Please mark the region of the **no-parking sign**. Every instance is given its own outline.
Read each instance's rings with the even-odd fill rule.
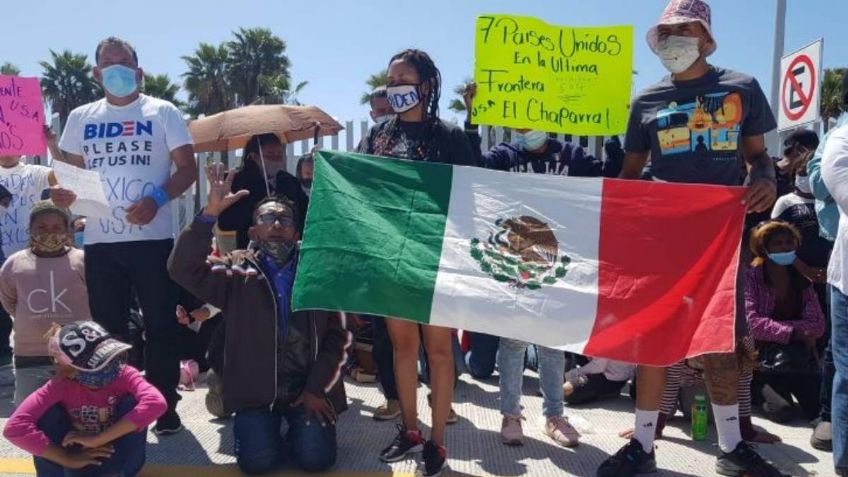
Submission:
[[[778,129],[782,131],[813,122],[820,118],[820,103],[822,75],[822,53],[823,39],[813,43],[782,58],[780,72],[780,97],[778,121]]]

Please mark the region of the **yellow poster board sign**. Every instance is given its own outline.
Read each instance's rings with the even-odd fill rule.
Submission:
[[[615,135],[625,132],[632,84],[633,26],[575,27],[550,25],[536,18],[495,14],[478,16],[476,27],[475,80],[478,86],[472,110],[473,122],[477,124],[529,129],[585,136]]]

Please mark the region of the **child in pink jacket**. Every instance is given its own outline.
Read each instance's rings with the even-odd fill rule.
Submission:
[[[146,428],[166,411],[167,405],[161,393],[144,379],[137,370],[123,363],[121,357],[131,346],[113,338],[98,324],[89,321],[72,323],[56,329],[48,340],[48,352],[57,363],[57,376],[25,399],[11,416],[4,430],[4,438],[33,455],[37,475],[41,477],[108,475],[135,476],[144,465],[146,452]]]

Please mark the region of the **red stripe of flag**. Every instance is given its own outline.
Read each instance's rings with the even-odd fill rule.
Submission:
[[[600,226],[598,304],[593,332],[583,352],[588,355],[597,355],[628,362],[650,365],[670,365],[684,358],[712,352],[730,352],[734,350],[734,333],[737,272],[739,268],[740,244],[744,226],[745,208],[741,202],[744,192],[742,188],[662,183],[647,184],[637,181],[604,180]]]

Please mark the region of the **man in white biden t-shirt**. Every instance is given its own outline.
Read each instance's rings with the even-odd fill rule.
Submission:
[[[101,173],[105,191],[112,210],[108,217],[88,217],[85,233],[85,264],[91,312],[95,320],[116,336],[127,338],[130,308],[135,290],[144,317],[146,342],[145,359],[146,376],[166,397],[170,408],[158,421],[154,430],[157,434],[171,434],[183,429],[176,409],[179,372],[177,321],[173,319],[178,297],[178,290],[166,271],[166,262],[172,248],[174,234],[169,201],[181,195],[197,179],[197,169],[191,137],[180,111],[172,103],[139,94],[139,83],[143,77],[134,48],[125,41],[110,36],[96,48],[94,77],[103,87],[105,98],[82,106],[71,112],[59,144],[65,162]],[[53,187],[51,197],[56,204],[66,208],[76,199],[75,193],[60,186]]]

